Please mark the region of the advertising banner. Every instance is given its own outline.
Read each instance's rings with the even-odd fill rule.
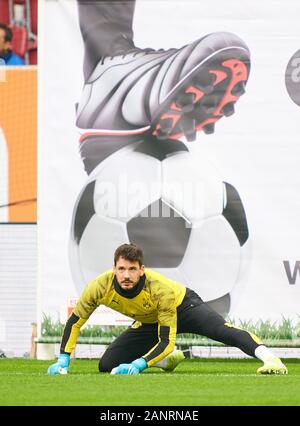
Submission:
[[[71,300],[76,300],[88,282],[112,266],[115,248],[124,243],[136,243],[144,249],[146,266],[190,287],[224,317],[246,320],[298,320],[300,293],[300,197],[299,141],[300,83],[300,4],[296,1],[251,0],[243,1],[175,1],[98,2],[97,7],[70,0],[40,1],[39,92],[39,314],[66,319]],[[131,323],[125,317],[111,313],[112,317],[99,314],[96,321],[103,324]]]
[[[0,66],[0,178],[0,222],[19,223],[36,223],[37,161],[37,71],[36,66],[10,67]]]

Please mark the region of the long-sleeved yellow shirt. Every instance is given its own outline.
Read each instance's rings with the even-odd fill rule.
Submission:
[[[88,284],[84,290],[73,311],[73,318],[76,317],[76,322],[69,323],[70,317],[65,328],[61,348],[64,352],[71,353],[75,347],[80,328],[86,321],[95,309],[101,304],[109,307],[135,320],[133,327],[137,327],[142,323],[158,323],[158,342],[148,353],[143,356],[146,360],[149,367],[167,356],[174,348],[176,339],[177,323],[177,307],[181,304],[186,292],[186,288],[181,284],[169,279],[162,275],[149,269],[145,269],[145,273],[141,278],[134,292],[127,292],[119,286],[112,270],[105,272],[97,277]]]

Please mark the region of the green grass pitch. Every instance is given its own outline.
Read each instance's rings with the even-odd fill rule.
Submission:
[[[70,374],[66,375],[50,376],[46,374],[47,368],[52,362],[21,359],[0,359],[0,406],[46,406],[57,405],[61,406],[80,405],[93,406],[209,406],[213,405],[218,406],[289,406],[300,405],[300,360],[284,360],[289,370],[289,375],[283,376],[272,375],[268,376],[256,375],[256,370],[262,363],[254,359],[196,359],[183,361],[173,373],[166,373],[159,369],[152,368],[137,376],[116,376],[102,373],[98,374],[98,360],[72,360]]]

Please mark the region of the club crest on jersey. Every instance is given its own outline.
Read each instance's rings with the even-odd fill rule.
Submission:
[[[150,309],[151,308],[151,304],[149,303],[147,299],[143,299],[143,303],[142,306],[146,309]]]

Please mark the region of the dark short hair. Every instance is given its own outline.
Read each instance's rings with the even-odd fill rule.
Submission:
[[[114,264],[115,266],[117,262],[120,257],[121,257],[128,261],[133,262],[137,261],[141,267],[144,263],[144,257],[143,252],[141,248],[135,244],[123,244],[116,249],[114,256]]]
[[[12,31],[9,27],[2,23],[0,23],[0,29],[4,30],[5,34],[5,42],[11,42],[13,37],[13,35]]]

